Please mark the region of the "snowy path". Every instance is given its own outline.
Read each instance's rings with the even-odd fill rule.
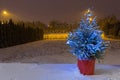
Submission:
[[[15,63],[0,63],[0,79],[3,80],[120,80],[120,66],[116,66],[104,65],[96,64],[95,75],[89,76],[84,76],[81,74],[79,72],[77,68],[76,64],[31,64]]]

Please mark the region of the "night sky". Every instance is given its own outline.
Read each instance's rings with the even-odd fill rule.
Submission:
[[[90,7],[92,7],[96,15],[100,18],[104,16],[113,14],[116,15],[120,20],[120,0],[0,0],[0,11],[5,10],[9,11],[9,12],[18,17],[19,17],[19,19],[26,21],[38,21],[38,20],[42,22],[47,23],[50,21],[55,20],[64,22],[74,22],[79,21],[81,16],[82,16],[83,11],[89,8]]]

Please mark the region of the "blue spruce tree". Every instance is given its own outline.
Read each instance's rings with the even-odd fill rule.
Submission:
[[[94,17],[92,13],[93,13],[89,8],[86,13],[84,18],[80,21],[80,26],[74,31],[69,33],[68,38],[66,44],[70,46],[71,50],[69,51],[74,55],[80,60],[84,60],[97,59],[101,59],[103,57],[105,49],[108,47],[108,42],[103,40],[101,36],[103,32],[100,30],[99,29],[99,28],[96,21],[96,17]]]

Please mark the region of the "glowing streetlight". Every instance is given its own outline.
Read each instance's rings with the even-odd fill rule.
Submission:
[[[8,11],[3,11],[3,15],[4,13],[6,16],[7,12]]]
[[[2,20],[7,21],[11,16],[11,14],[6,10],[2,10],[1,12],[1,16]]]
[[[5,10],[1,13],[5,16],[7,16],[9,13]]]
[[[10,19],[19,20],[20,18],[16,15],[8,10],[2,10],[0,13],[0,19],[4,21],[8,21]]]

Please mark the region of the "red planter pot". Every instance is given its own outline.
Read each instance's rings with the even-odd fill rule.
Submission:
[[[93,75],[94,73],[95,64],[95,60],[78,60],[78,61],[77,65],[79,69],[81,74],[86,75]]]

